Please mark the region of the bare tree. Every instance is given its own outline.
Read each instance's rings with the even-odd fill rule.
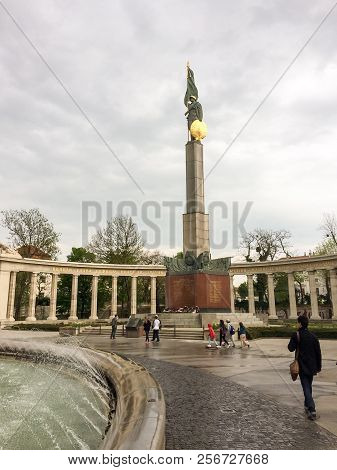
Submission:
[[[324,233],[325,237],[330,238],[336,247],[337,247],[337,222],[336,218],[334,214],[324,214],[323,217],[323,223],[321,227],[321,229]]]
[[[241,249],[247,262],[274,260],[282,254],[290,257],[289,246],[289,240],[291,236],[290,232],[283,230],[276,231],[263,229],[255,229],[254,231],[246,233],[241,242]]]
[[[88,249],[95,254],[97,261],[110,264],[136,264],[142,262],[144,241],[138,232],[137,227],[130,216],[119,215],[108,221],[106,227],[97,231],[89,244]],[[131,297],[130,295],[131,285],[130,278],[126,277],[119,277],[118,282],[118,295],[122,303],[122,312],[125,304],[129,309]]]
[[[97,231],[89,244],[89,250],[96,255],[97,260],[102,263],[119,264],[128,264],[139,263],[142,258],[144,242],[140,234],[138,233],[136,224],[133,221],[131,217],[121,215],[113,218],[112,220],[108,221],[106,227]]]
[[[12,247],[18,251],[22,256],[28,258],[55,259],[59,251],[58,244],[60,236],[54,229],[53,225],[37,208],[28,210],[9,210],[1,211],[1,225],[7,229],[9,233],[9,239]],[[15,298],[15,314],[17,319],[20,312],[21,306],[27,302],[28,298],[28,291],[30,283],[30,278],[29,273],[21,272],[17,274],[17,284]]]
[[[263,229],[256,229],[251,232],[247,232],[243,238],[241,244],[241,249],[247,262],[251,262],[256,261],[261,262],[269,260],[274,260],[282,254],[290,256],[288,249],[289,247],[289,241],[291,234],[285,230],[280,230],[276,231]],[[264,308],[264,304],[268,302],[267,289],[267,275],[263,274],[258,274],[256,277],[255,287],[259,297],[259,302],[261,307]]]
[[[9,210],[1,211],[1,225],[5,227],[9,233],[9,239],[13,248],[20,251],[20,254],[25,257],[51,258],[55,260],[59,250],[58,245],[60,234],[56,233],[52,223],[36,208],[28,210]]]

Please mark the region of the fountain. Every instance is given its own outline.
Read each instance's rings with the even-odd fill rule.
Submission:
[[[13,339],[9,338],[0,342],[0,403],[2,419],[0,425],[0,449],[157,449],[164,448],[165,405],[160,387],[144,367],[122,357],[82,347],[80,341],[74,338],[58,338],[56,342]]]

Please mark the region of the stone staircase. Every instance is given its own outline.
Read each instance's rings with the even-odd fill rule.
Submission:
[[[219,323],[220,319],[227,320],[229,320],[237,331],[237,329],[240,321],[247,327],[260,327],[264,326],[264,322],[256,317],[253,313],[245,313],[237,312],[235,313],[228,313],[206,314],[201,314],[202,322],[202,327],[206,328],[208,323]]]
[[[167,339],[199,340],[204,340],[203,331],[201,327],[197,328],[183,328],[169,327],[163,326],[160,332],[160,337]],[[89,326],[82,329],[80,335],[99,335],[109,337],[111,333],[111,327],[104,326],[100,325],[95,327]],[[123,329],[123,325],[118,325],[116,337],[120,337],[125,336],[125,326]],[[149,337],[152,338],[152,330]]]
[[[175,328],[173,327],[186,329],[193,328],[201,328],[202,324],[200,314],[192,313],[159,313],[158,315],[161,321],[162,327]],[[144,318],[148,315],[138,314],[135,317]]]
[[[223,313],[206,313],[202,314],[184,313],[160,313],[159,316],[162,324],[162,328],[160,334],[163,339],[165,339],[204,340],[204,335],[203,330],[207,328],[207,324],[219,323],[220,319],[226,320],[230,320],[236,331],[238,330],[238,325],[241,320],[246,327],[259,327],[264,326],[263,321],[258,319],[253,313]],[[102,323],[95,326],[88,326],[81,329],[81,335],[99,335],[110,336],[111,332],[111,326]],[[120,337],[125,335],[125,325],[118,325],[116,337]],[[151,315],[140,314],[135,315],[141,319]]]

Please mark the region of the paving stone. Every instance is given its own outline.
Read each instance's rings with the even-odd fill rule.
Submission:
[[[131,358],[146,367],[160,383],[164,392],[167,409],[166,449],[263,449],[267,450],[278,449],[337,449],[337,438],[333,435],[305,417],[301,410],[281,405],[270,397],[235,383],[226,378],[218,377],[203,371],[138,355]]]

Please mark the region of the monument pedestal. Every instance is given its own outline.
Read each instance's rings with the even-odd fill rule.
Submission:
[[[173,309],[177,309],[186,306],[191,307],[198,306],[201,313],[231,312],[230,295],[230,279],[228,274],[211,274],[200,272],[198,273],[172,274],[168,274],[166,278],[166,306]]]

